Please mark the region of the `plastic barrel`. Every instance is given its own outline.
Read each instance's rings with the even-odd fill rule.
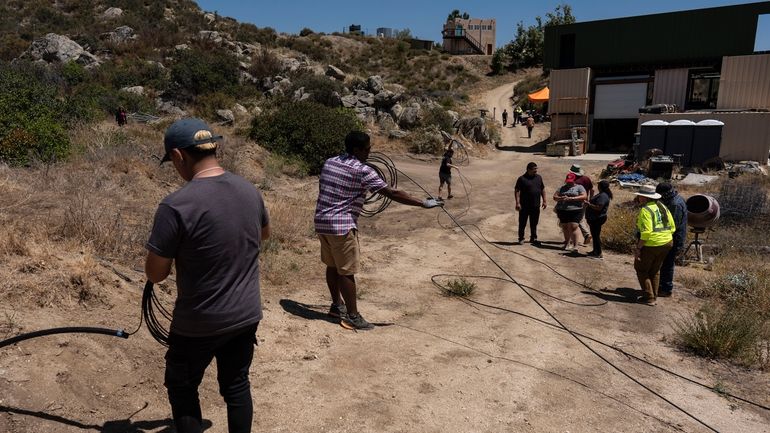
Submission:
[[[711,226],[717,222],[720,216],[720,209],[719,204],[715,198],[707,195],[698,194],[690,197],[686,200],[686,204],[688,212],[688,217],[687,221],[688,225],[697,228],[706,228]]]

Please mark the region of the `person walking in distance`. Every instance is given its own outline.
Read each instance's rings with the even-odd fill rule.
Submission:
[[[535,122],[534,121],[534,117],[531,115],[527,117],[526,122],[526,126],[528,133],[528,138],[532,138],[532,131],[534,127]]]
[[[222,168],[216,158],[217,141],[222,136],[214,136],[206,123],[199,119],[186,118],[174,122],[166,131],[164,140],[165,154],[161,163],[169,160],[186,184],[163,199],[157,209],[152,230],[146,245],[148,251],[145,268],[148,281],[158,284],[170,274],[172,263],[176,270],[177,296],[173,310],[166,356],[165,382],[176,431],[180,433],[199,433],[203,431],[198,389],[207,367],[216,357],[219,390],[227,406],[228,433],[247,433],[251,431],[253,410],[249,373],[255,346],[257,328],[263,317],[260,293],[259,255],[262,243],[270,234],[269,216],[260,192],[248,181]]]
[[[536,163],[531,162],[527,164],[525,173],[517,179],[514,190],[515,204],[515,209],[519,212],[518,217],[518,244],[523,244],[526,225],[528,219],[530,226],[530,243],[534,245],[539,245],[537,230],[541,207],[544,211],[547,206],[544,183],[542,178],[537,172],[538,168]]]
[[[452,178],[451,169],[457,167],[452,164],[452,158],[454,151],[450,146],[445,152],[442,159],[439,171],[439,177],[440,185],[438,191],[438,199],[441,199],[443,185],[446,184],[447,186],[447,199],[452,199],[453,197],[451,188]]]
[[[514,110],[514,119],[513,126],[515,126],[521,122],[523,111],[521,107],[520,106],[516,106]]]
[[[594,189],[593,184],[589,176],[587,176],[581,166],[577,164],[573,164],[570,168],[570,172],[576,175],[575,183],[581,185],[587,192],[589,201],[594,196]],[[585,246],[589,245],[592,239],[592,235],[581,218],[578,227],[583,237],[583,245]]]
[[[508,115],[507,109],[504,109],[503,113],[502,114],[502,122],[504,127],[507,125]]]
[[[659,183],[656,188],[656,192],[661,195],[661,201],[669,210],[672,214],[675,226],[675,231],[673,235],[673,244],[671,249],[666,256],[660,269],[659,297],[668,297],[672,295],[675,263],[677,257],[683,251],[686,240],[687,217],[688,213],[686,202],[673,187],[670,183]]]
[[[613,197],[608,181],[603,180],[598,183],[599,193],[595,195],[589,200],[587,199],[585,203],[585,217],[590,229],[591,237],[593,240],[593,250],[586,254],[590,257],[602,259],[601,230],[602,226],[607,220],[607,213],[610,202]]]
[[[321,260],[326,266],[326,281],[331,297],[332,303],[328,314],[332,317],[339,317],[343,328],[355,330],[368,330],[374,327],[363,318],[357,307],[355,274],[359,271],[359,246],[357,220],[361,212],[367,191],[380,194],[394,201],[411,206],[430,208],[441,206],[441,202],[434,199],[418,200],[405,192],[388,187],[373,168],[366,164],[371,149],[370,138],[366,133],[355,131],[349,133],[345,139],[345,153],[326,160],[321,171],[319,182],[319,191],[314,219],[315,230],[319,238],[321,246]]]
[[[660,272],[661,267],[673,243],[673,234],[676,228],[673,217],[664,204],[659,201],[661,195],[655,192],[655,188],[649,185],[644,185],[635,193],[637,202],[641,204],[641,208],[637,217],[636,226],[638,239],[634,255],[634,266],[643,294],[637,301],[652,306],[656,305],[659,288]]]
[[[564,236],[564,243],[562,249],[568,250],[577,251],[577,240],[578,224],[582,217],[583,209],[583,203],[587,197],[585,189],[580,185],[576,184],[576,174],[569,172],[566,177],[565,182],[554,194],[553,198],[557,203],[555,207]]]

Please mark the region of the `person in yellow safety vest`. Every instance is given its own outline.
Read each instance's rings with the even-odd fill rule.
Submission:
[[[652,306],[656,305],[658,293],[661,266],[673,244],[673,234],[676,228],[672,214],[659,200],[662,196],[656,192],[654,186],[646,185],[640,188],[636,195],[636,199],[642,206],[637,218],[636,224],[638,239],[634,255],[634,266],[641,288],[645,292],[636,301]]]
[[[518,124],[518,123],[522,121],[522,117],[523,111],[521,107],[517,105],[514,111],[514,120],[513,124],[514,126]]]

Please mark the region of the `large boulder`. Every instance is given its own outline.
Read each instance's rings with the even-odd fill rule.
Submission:
[[[374,95],[367,91],[363,90],[356,90],[355,95],[358,100],[357,106],[362,107],[369,107],[374,106]]]
[[[280,59],[282,65],[281,69],[285,72],[294,72],[298,70],[302,65],[298,59],[290,57],[284,57]]]
[[[94,66],[99,64],[99,60],[77,43],[65,36],[52,33],[48,33],[47,35],[32,42],[29,48],[21,57],[27,57],[34,61],[43,61],[50,62],[57,61],[63,63],[72,61],[85,66]]]
[[[223,38],[218,31],[202,30],[198,32],[198,39],[205,41],[210,41],[218,44],[223,42]]]
[[[394,105],[397,101],[397,95],[389,90],[382,90],[374,96],[374,107],[382,109],[388,109]]]
[[[124,87],[120,89],[121,91],[141,96],[145,95],[145,88],[142,86],[131,86],[127,87]]]
[[[186,112],[169,101],[164,101],[158,97],[156,100],[156,108],[158,112],[165,113],[173,116],[182,117],[187,115]]]
[[[390,112],[390,113],[395,120],[398,121],[402,115],[404,111],[404,107],[397,103],[391,107]]]
[[[341,103],[343,107],[348,108],[352,108],[357,106],[358,104],[358,99],[356,95],[352,94],[341,97]]]
[[[118,18],[122,16],[123,14],[123,10],[119,8],[115,7],[111,7],[107,9],[101,14],[101,18],[104,20],[110,20]]]
[[[219,109],[215,111],[218,117],[219,117],[223,124],[233,124],[235,120],[235,116],[232,110],[226,109]]]
[[[380,93],[384,88],[384,82],[381,76],[375,75],[367,78],[366,86],[368,90],[374,94]]]
[[[395,129],[399,129],[396,123],[391,114],[383,112],[380,112],[377,117],[377,123],[382,130],[386,131],[390,131]]]
[[[405,129],[409,129],[418,126],[421,119],[421,108],[417,105],[413,104],[403,110],[403,112],[399,118],[398,121],[399,126]]]
[[[121,26],[110,32],[105,33],[100,36],[102,40],[108,40],[114,43],[124,43],[137,38],[137,36],[132,28],[128,26]]]
[[[376,110],[371,107],[359,107],[354,109],[357,117],[363,122],[368,124],[373,123],[376,119]]]
[[[209,13],[211,12],[207,13],[204,13],[203,17],[209,25],[215,22],[216,20],[216,15],[213,13]]]
[[[232,108],[232,112],[237,116],[247,116],[249,113],[247,109],[242,105],[238,103],[236,103]]]
[[[491,140],[489,133],[487,129],[485,119],[480,117],[475,117],[471,118],[464,118],[457,121],[455,125],[459,133],[466,137],[471,139],[479,143],[488,144]]]
[[[326,69],[326,75],[330,76],[338,80],[343,80],[346,78],[346,74],[340,69],[332,65],[328,65]]]

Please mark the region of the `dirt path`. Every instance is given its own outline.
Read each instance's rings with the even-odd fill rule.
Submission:
[[[543,323],[555,322],[517,286],[498,280],[466,277],[478,286],[469,301],[444,296],[430,281],[434,274],[505,276],[441,210],[424,210],[393,204],[383,214],[360,221],[363,270],[357,277],[360,288],[359,308],[368,320],[390,325],[359,333],[347,331],[324,317],[329,300],[314,238],[298,246],[284,285],[264,285],[265,314],[251,376],[255,401],[254,431],[277,432],[644,432],[709,431],[618,373],[568,334]],[[672,335],[671,324],[691,300],[686,293],[650,308],[607,293],[599,296],[549,270],[545,263],[570,279],[599,288],[637,288],[629,257],[607,253],[604,262],[564,253],[553,247],[561,240],[553,212],[543,211],[539,231],[545,247],[510,245],[516,239],[512,184],[529,160],[537,161],[550,193],[558,185],[571,162],[534,154],[531,147],[547,135],[547,125],[537,125],[534,139],[527,139],[524,127],[503,128],[503,143],[484,160],[473,159],[462,171],[469,194],[455,175],[455,196],[445,208],[462,222],[480,246],[520,283],[538,289],[529,293],[569,328],[686,375],[768,404],[766,391],[770,385],[767,375],[740,371],[679,353],[665,341]],[[163,350],[143,332],[126,341],[62,337],[54,343],[42,339],[0,354],[0,431],[12,433],[51,432],[169,432],[168,409],[162,384]],[[722,432],[769,432],[770,414],[674,378],[591,341],[587,344],[619,367]],[[212,423],[210,432],[226,432],[226,416],[211,369],[201,388],[204,417]],[[435,195],[438,163],[396,156],[395,165]],[[133,322],[134,306],[118,307],[101,319],[105,325],[116,320]],[[489,92],[482,100],[502,108],[512,83]],[[403,178],[398,185],[421,197],[426,194]],[[597,173],[604,163],[581,160],[588,173]],[[298,192],[311,203],[315,198],[314,184]],[[515,252],[505,251],[474,237],[480,231],[499,246]],[[139,295],[123,286],[136,306]],[[436,277],[443,282],[457,277]]]

